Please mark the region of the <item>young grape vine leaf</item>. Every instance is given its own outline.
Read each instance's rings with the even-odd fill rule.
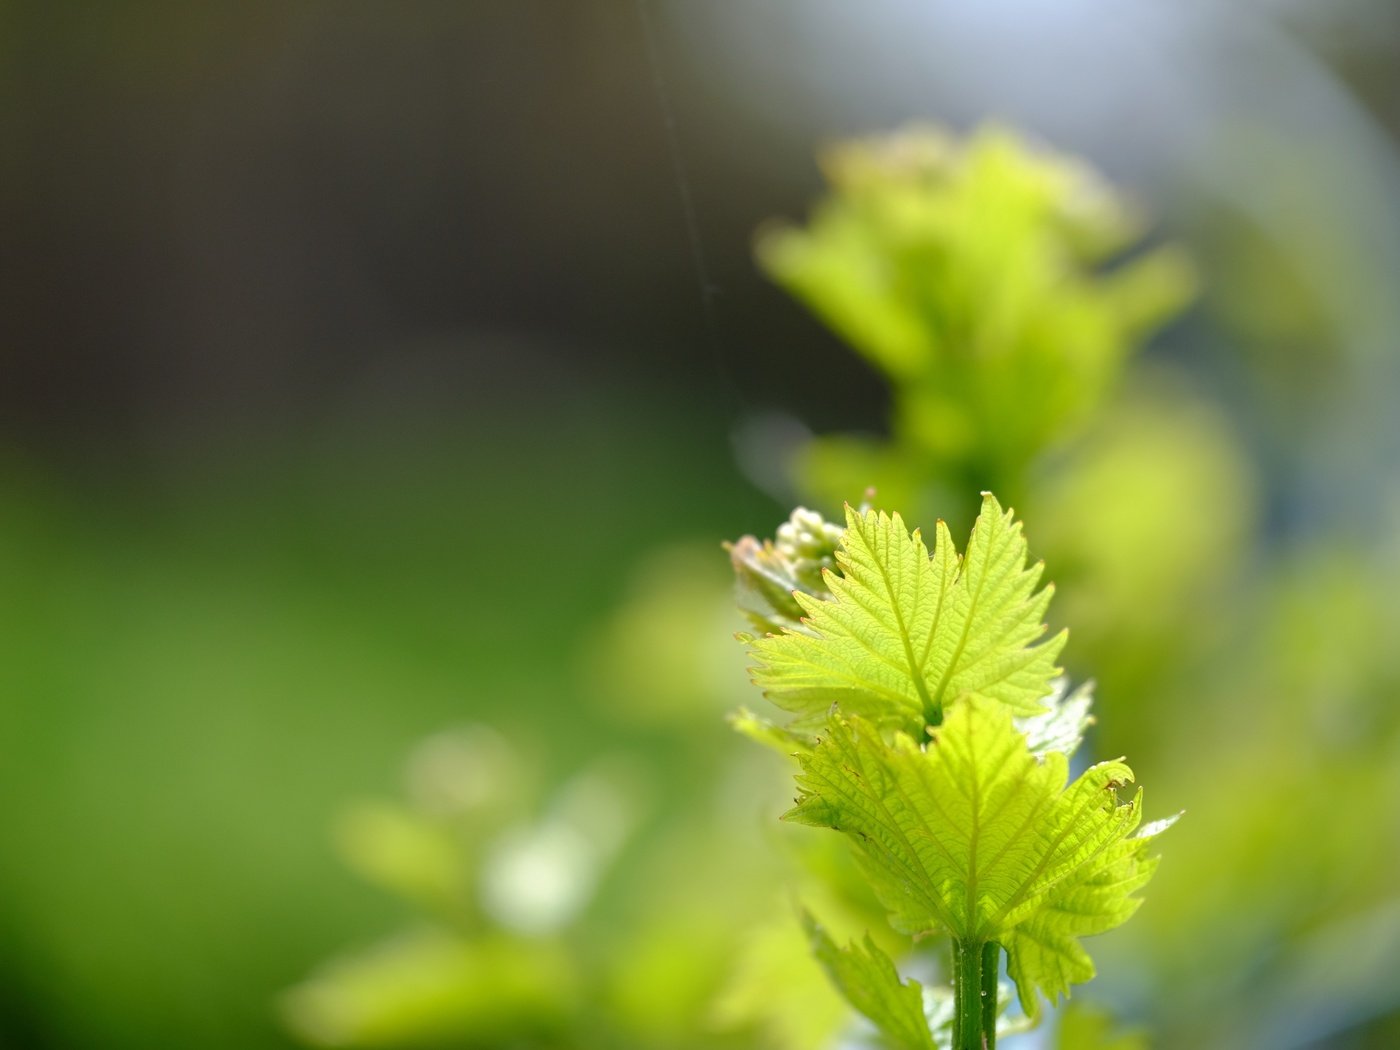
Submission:
[[[1060,750],[1035,756],[1004,706],[974,697],[954,706],[925,749],[902,732],[887,741],[878,726],[864,718],[833,716],[821,741],[800,759],[799,800],[785,820],[838,830],[851,837],[863,870],[898,930],[916,935],[942,931],[967,944],[998,943],[1007,949],[1011,976],[1027,1014],[1038,1014],[1037,988],[1052,998],[1092,974],[1092,965],[1077,938],[1109,929],[1125,920],[1138,905],[1132,894],[1149,879],[1155,861],[1145,855],[1149,841],[1166,826],[1160,823],[1131,838],[1140,823],[1140,790],[1128,802],[1119,801],[1118,789],[1133,781],[1132,771],[1121,761],[1100,762],[1066,787],[1068,759]]]
[[[996,700],[1018,716],[1040,714],[1058,671],[1055,662],[1066,638],[1063,632],[1035,645],[1045,631],[1043,618],[1054,587],[1037,588],[1043,567],[1027,564],[1027,545],[1018,522],[987,493],[963,558],[959,556],[945,524],[938,523],[931,557],[918,531],[909,534],[900,516],[847,508],[847,526],[835,557],[841,573],[825,572],[829,600],[798,590],[791,597],[805,614],[799,626],[750,641],[757,660],[752,677],[777,706],[797,716],[791,727],[810,730],[822,725],[833,703],[842,711],[922,738],[925,728],[940,724],[946,706],[966,695]]]

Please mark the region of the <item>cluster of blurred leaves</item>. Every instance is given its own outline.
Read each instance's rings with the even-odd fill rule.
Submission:
[[[1088,169],[1066,158],[1043,154],[1030,161],[1022,143],[1010,132],[991,127],[964,142],[933,129],[835,146],[822,159],[832,192],[803,227],[774,225],[758,238],[758,256],[764,267],[889,379],[892,399],[888,439],[830,435],[810,443],[794,468],[803,489],[829,505],[873,484],[883,501],[922,521],[967,506],[968,492],[991,478],[1018,500],[1033,462],[1076,436],[1094,419],[1143,334],[1180,308],[1194,287],[1192,271],[1174,247],[1155,248],[1106,269],[1141,237],[1141,219]]]
[[[277,1007],[282,993],[330,951],[374,942],[395,926],[409,905],[345,873],[332,819],[356,797],[388,788],[414,743],[463,720],[489,720],[522,770],[519,824],[543,818],[562,786],[606,754],[644,754],[655,800],[694,796],[705,781],[701,762],[728,733],[716,720],[704,745],[638,726],[586,700],[579,641],[622,596],[641,534],[661,543],[722,532],[736,517],[767,520],[767,501],[732,484],[723,424],[683,406],[628,402],[594,381],[534,376],[527,390],[495,389],[502,406],[529,403],[550,416],[548,430],[533,413],[415,406],[411,417],[393,400],[354,405],[300,433],[271,431],[147,463],[120,459],[93,476],[55,470],[9,445],[0,450],[0,622],[7,645],[0,666],[0,735],[12,743],[0,768],[0,794],[12,801],[0,874],[0,1021],[6,1046],[293,1046]],[[608,930],[633,903],[621,889],[596,905],[595,929]],[[639,808],[654,832],[677,805],[651,801]],[[539,553],[559,549],[565,507],[572,553],[565,561]],[[714,564],[715,592],[724,591],[724,565]]]
[[[796,924],[795,897],[823,903],[841,929],[853,934],[878,920],[880,911],[834,841],[802,842],[773,820],[785,778],[759,756],[733,746],[722,707],[743,690],[743,655],[733,642],[732,585],[716,546],[682,544],[659,549],[636,564],[625,601],[586,635],[573,660],[574,697],[585,718],[612,725],[610,749],[584,748],[573,756],[579,768],[561,780],[496,730],[474,723],[427,738],[408,759],[401,800],[364,802],[343,814],[334,837],[348,868],[404,904],[410,920],[380,942],[333,957],[281,997],[282,1014],[290,1029],[312,1046],[622,1046],[727,1047],[820,1045],[847,1022]]]
[[[1103,755],[1126,753],[1160,797],[1187,808],[1140,920],[1102,942],[1103,975],[1089,992],[1155,1031],[1163,1045],[1300,1046],[1351,1030],[1362,1040],[1396,1035],[1400,843],[1400,653],[1389,643],[1400,623],[1400,552],[1358,534],[1289,535],[1267,513],[1279,501],[1245,424],[1170,353],[1139,354],[1148,335],[1186,307],[1196,281],[1178,249],[1144,245],[1141,216],[1084,166],[992,127],[962,140],[928,128],[833,148],[823,159],[832,190],[805,226],[772,225],[759,233],[759,262],[888,380],[892,403],[886,433],[815,435],[798,449],[765,449],[804,497],[827,512],[868,492],[912,521],[966,527],[985,488],[1015,503],[1060,592],[1053,614],[1074,628],[1065,663],[1097,677],[1101,726],[1090,745]],[[563,784],[528,780],[441,737],[410,763],[409,802],[351,811],[340,844],[353,868],[413,906],[414,922],[388,942],[326,964],[287,996],[286,1015],[302,1037],[326,1045],[583,1046],[855,1046],[868,1037],[843,1011],[810,957],[793,899],[814,907],[843,939],[884,927],[835,843],[794,841],[770,819],[783,807],[782,769],[717,736],[721,713],[743,696],[729,587],[713,547],[685,545],[656,550],[634,564],[630,594],[581,644],[571,679],[580,704],[624,731],[634,769],[585,755]],[[1058,1020],[1056,1044],[1066,1048],[1142,1045],[1078,1002]],[[444,760],[447,779],[489,785],[497,802],[444,805],[414,787],[426,753]],[[1257,356],[1239,366],[1265,399],[1292,382],[1295,405],[1314,376]],[[1271,306],[1256,296],[1247,304],[1256,329],[1288,334],[1298,313],[1284,297]]]

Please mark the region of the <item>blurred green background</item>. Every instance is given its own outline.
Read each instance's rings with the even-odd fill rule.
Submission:
[[[1130,756],[1155,817],[1185,807],[1139,918],[1094,945],[1102,976],[1075,996],[1163,1047],[1384,1047],[1400,1045],[1400,484],[1400,361],[1400,13],[1387,1],[1048,5],[816,0],[414,3],[74,4],[9,0],[0,10],[0,442],[0,1047],[835,1047],[859,1038],[794,932],[794,897],[854,932],[879,920],[823,837],[781,833],[787,771],[723,723],[747,695],[721,539],[771,532],[799,500],[830,513],[871,485],[912,520],[966,522],[985,486],[1015,505],[1060,591],[1052,615],[1072,627],[1067,670],[1098,681],[1097,754]],[[928,226],[881,167],[823,147],[916,121],[972,132],[990,120],[1092,166],[1127,196],[1039,182],[1038,149],[1006,136]],[[1107,1020],[1087,1013],[1022,1045],[1107,1046]],[[873,265],[930,297],[886,302],[859,282]],[[1063,283],[1127,253],[1141,281]],[[966,344],[1011,367],[957,359]]]

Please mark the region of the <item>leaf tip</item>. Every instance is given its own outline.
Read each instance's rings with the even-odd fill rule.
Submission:
[[[1146,840],[1154,838],[1170,828],[1186,813],[1184,809],[1170,816],[1150,822],[1139,829],[1134,838],[1141,840]]]

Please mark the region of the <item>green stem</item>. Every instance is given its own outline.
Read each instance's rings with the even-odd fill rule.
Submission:
[[[992,940],[983,944],[982,955],[981,994],[983,1046],[989,1050],[994,1050],[996,1042],[996,1030],[998,1011],[998,983],[1001,946]]]
[[[953,1050],[993,1050],[995,1043],[996,996],[996,969],[999,958],[999,946],[991,942],[966,942],[955,939],[953,943],[955,1013],[954,1017]]]

